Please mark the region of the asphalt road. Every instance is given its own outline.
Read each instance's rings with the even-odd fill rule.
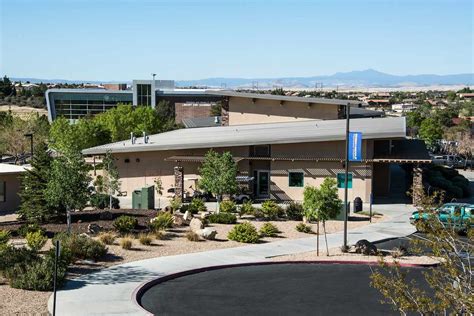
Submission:
[[[368,265],[342,264],[272,264],[219,269],[180,277],[157,285],[145,292],[141,299],[142,306],[149,311],[158,315],[317,315],[398,315],[390,306],[379,304],[382,297],[377,290],[369,286],[371,270]],[[421,268],[409,268],[409,276],[418,281],[422,281]]]

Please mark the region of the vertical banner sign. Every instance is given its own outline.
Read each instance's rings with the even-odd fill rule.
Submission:
[[[362,152],[361,148],[362,140],[362,133],[360,132],[350,132],[349,135],[349,161],[361,161],[362,159]]]

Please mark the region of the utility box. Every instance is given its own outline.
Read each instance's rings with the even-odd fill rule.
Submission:
[[[142,187],[144,188],[138,190],[134,190],[132,194],[132,208],[135,209],[154,209],[155,204],[154,202],[155,200],[154,191],[155,193],[154,186],[148,186],[146,187]]]
[[[363,211],[363,202],[361,198],[360,197],[356,197],[354,200],[353,205],[355,214]]]

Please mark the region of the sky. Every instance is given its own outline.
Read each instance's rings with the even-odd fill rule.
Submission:
[[[323,75],[370,68],[396,75],[473,73],[474,60],[473,0],[335,0],[329,1],[273,0],[195,0],[0,0],[0,75],[53,79],[127,81],[139,78],[146,79],[156,72],[157,78],[181,80],[220,77],[263,78]]]

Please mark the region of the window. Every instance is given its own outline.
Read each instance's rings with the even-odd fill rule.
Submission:
[[[251,153],[253,157],[270,157],[270,145],[256,145],[251,148]]]
[[[338,173],[337,176],[337,187],[340,188],[345,188],[345,173]],[[352,187],[352,181],[353,177],[352,173],[348,173],[348,188],[351,189]]]
[[[302,172],[289,172],[289,187],[303,187],[304,185],[304,173]]]
[[[0,181],[0,202],[6,202],[6,182],[2,181]]]
[[[137,99],[138,105],[147,105],[147,106],[151,105],[151,85],[147,84],[137,84]]]

